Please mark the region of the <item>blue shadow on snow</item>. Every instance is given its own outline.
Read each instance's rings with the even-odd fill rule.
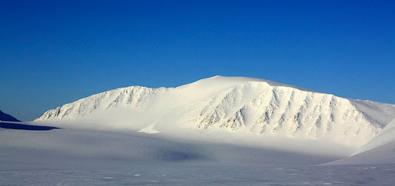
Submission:
[[[56,129],[60,129],[61,128],[49,126],[41,126],[31,125],[19,123],[18,123],[0,122],[0,128],[7,129],[23,130],[40,131],[44,131]]]

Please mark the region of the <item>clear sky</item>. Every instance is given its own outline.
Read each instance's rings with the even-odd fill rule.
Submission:
[[[166,0],[152,1],[148,0],[134,1],[35,1],[1,0],[0,5],[0,109],[24,120],[30,120],[36,118],[46,110],[101,91],[124,86],[139,85],[152,87],[167,86],[176,86],[214,75],[247,76],[268,79],[317,91],[331,93],[345,97],[376,100],[395,104],[395,5],[394,1],[352,0],[274,1],[214,1],[190,0],[178,1]]]

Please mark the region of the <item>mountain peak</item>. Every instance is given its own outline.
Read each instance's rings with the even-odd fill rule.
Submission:
[[[313,92],[313,91],[295,86],[283,83],[273,81],[265,79],[259,78],[248,77],[238,76],[228,76],[217,75],[210,77],[201,79],[189,84],[183,85],[179,87],[182,87],[191,85],[194,86],[202,86],[203,88],[209,86],[224,87],[228,87],[249,83],[263,83],[276,87],[287,87],[301,90],[306,91]]]
[[[199,80],[197,81],[212,81],[221,83],[222,82],[235,82],[239,83],[248,82],[273,82],[263,79],[254,78],[250,77],[236,76],[228,76],[216,75],[211,77],[210,77]],[[274,81],[273,83],[275,83]]]
[[[0,121],[10,121],[19,122],[19,120],[12,116],[3,112],[0,110]]]

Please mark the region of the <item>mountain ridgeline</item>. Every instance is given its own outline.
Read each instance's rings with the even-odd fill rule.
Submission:
[[[395,106],[368,101],[352,100],[339,97],[330,94],[318,93],[264,80],[248,78],[215,76],[189,84],[173,88],[149,88],[137,86],[116,89],[90,96],[48,111],[36,120],[40,122],[55,121],[66,124],[74,124],[82,121],[101,122],[105,128],[124,128],[138,130],[148,126],[153,127],[160,131],[171,129],[213,130],[224,130],[232,132],[239,132],[291,138],[312,139],[322,139],[346,145],[362,146],[378,134],[395,116]]]

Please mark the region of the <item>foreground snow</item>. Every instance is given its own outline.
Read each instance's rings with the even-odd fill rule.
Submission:
[[[323,144],[309,141],[269,141],[267,146],[252,140],[245,144],[234,144],[239,138],[227,135],[229,141],[219,142],[212,142],[216,135],[201,134],[198,138],[171,138],[155,134],[149,134],[133,132],[114,132],[76,129],[24,130],[0,129],[0,185],[394,185],[395,164],[375,164],[365,165],[361,164],[349,165],[342,163],[335,165],[326,165],[326,163],[335,161],[346,157],[353,152],[339,146],[332,146],[339,150],[334,154],[329,144],[322,148]],[[289,148],[284,144],[291,144],[295,149]]]

